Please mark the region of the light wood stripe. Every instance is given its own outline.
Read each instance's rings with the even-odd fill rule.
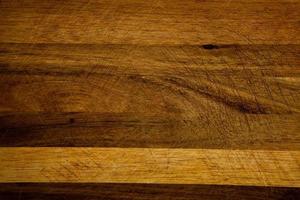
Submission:
[[[0,182],[76,182],[119,183],[148,183],[193,184],[245,185],[266,186],[283,186],[300,187],[300,151],[262,151],[240,150],[171,149],[129,148],[124,149],[120,148],[28,148],[19,148],[0,148]]]

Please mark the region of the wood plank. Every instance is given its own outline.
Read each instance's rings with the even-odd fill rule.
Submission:
[[[236,149],[300,150],[300,126],[299,122],[300,98],[300,81],[299,45],[267,45],[167,46],[105,45],[40,44],[2,44],[0,46],[0,109],[2,113],[0,117],[0,146],[38,146],[149,147]]]
[[[176,0],[124,0],[120,1],[102,0],[75,0],[62,2],[57,0],[49,0],[41,2],[37,0],[18,1],[2,0],[0,4],[1,11],[0,16],[0,42],[11,42],[18,43],[22,42],[39,43],[93,43],[101,44],[105,43],[118,44],[201,44],[209,43],[216,44],[300,44],[299,14],[300,2],[296,0],[257,0],[253,1],[241,0],[229,1],[225,0],[215,1],[191,0],[186,1]]]
[[[121,147],[125,148],[129,147],[166,148],[200,148],[223,149],[253,149],[276,150],[300,150],[300,130],[299,119],[300,115],[260,115],[246,114],[229,122],[223,122],[223,118],[214,120],[220,120],[220,125],[216,126],[206,120],[201,119],[185,120],[181,118],[174,119],[157,116],[150,116],[134,113],[113,114],[111,113],[10,113],[4,114],[0,114],[0,146],[5,147],[98,147]],[[231,129],[226,129],[226,123],[230,125]]]
[[[119,148],[27,148],[0,148],[0,182],[83,182],[112,183],[155,183],[164,184],[168,183],[179,184],[207,184],[230,185],[278,186],[300,187],[300,151],[264,151],[230,150],[160,149],[147,149],[139,148],[135,149],[127,148],[125,149]]]
[[[214,46],[213,50],[203,46],[150,46],[114,45],[66,45],[62,44],[50,45],[10,44],[1,44],[0,60],[1,94],[0,111],[37,112],[136,112],[141,111],[147,114],[162,114],[179,113],[187,118],[199,115],[198,108],[204,113],[207,106],[210,113],[213,108],[221,113],[226,107],[230,111],[255,114],[277,114],[300,113],[300,104],[298,100],[300,96],[300,64],[299,59],[300,45],[290,45],[268,46],[261,45],[231,46]]]
[[[300,188],[261,187],[231,186],[205,185],[188,185],[166,184],[99,184],[87,183],[83,184],[79,183],[15,183],[7,183],[5,184],[0,184],[0,198],[7,200],[15,199],[22,200],[33,200],[41,199],[45,200],[52,199],[65,199],[82,200],[86,199],[93,200],[97,199],[114,200],[120,199],[137,200],[169,199],[176,200],[200,200],[217,200],[221,199],[240,200],[278,200],[282,199],[289,200],[296,200],[300,194]]]

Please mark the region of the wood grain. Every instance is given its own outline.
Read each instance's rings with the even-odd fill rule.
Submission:
[[[250,114],[238,115],[233,115],[231,121],[226,122],[222,116],[219,118],[212,118],[216,115],[211,115],[211,122],[206,119],[198,118],[188,120],[176,115],[172,118],[168,118],[161,116],[149,116],[136,113],[122,113],[118,114],[104,113],[13,113],[9,114],[0,114],[0,146],[5,147],[22,147],[26,146],[31,147],[119,147],[128,148],[126,147],[170,148],[199,148],[222,149],[283,150],[300,150],[299,119],[299,114],[295,115],[254,115]]]
[[[194,185],[162,184],[114,184],[76,183],[7,183],[5,184],[0,184],[0,198],[7,200],[15,199],[22,200],[36,200],[41,199],[45,200],[52,199],[68,199],[81,200],[88,199],[93,200],[97,199],[116,200],[120,199],[137,200],[169,199],[180,200],[199,200],[200,197],[203,200],[217,200],[221,199],[230,200],[292,200],[297,200],[300,194],[300,190],[296,188],[265,187],[245,186],[233,186],[201,185]]]
[[[114,183],[153,183],[204,184],[235,185],[278,186],[283,186],[300,187],[300,155],[299,151],[253,151],[231,150],[208,150],[202,149],[198,150],[190,149],[157,149],[153,148],[149,149],[113,148],[1,148],[0,157],[0,182],[91,182]]]
[[[120,1],[98,0],[0,0],[0,199],[208,199],[295,200],[299,198],[300,176],[300,8],[300,0],[185,0],[124,0]]]
[[[1,44],[0,58],[1,70],[1,91],[2,95],[1,106],[1,112],[24,112],[28,111],[39,112],[141,112],[147,114],[171,115],[178,113],[187,118],[199,116],[199,108],[206,114],[205,108],[211,112],[214,108],[219,112],[227,108],[228,112],[259,114],[287,114],[300,112],[300,104],[297,100],[300,95],[299,86],[300,66],[299,57],[300,45],[290,45],[270,46],[266,45],[226,46],[217,46],[211,50],[204,46],[152,46],[120,45],[87,45],[41,44],[37,45],[23,44]]]
[[[198,46],[153,46],[109,45],[21,44],[0,44],[0,59],[1,71],[0,78],[2,98],[0,100],[0,122],[1,135],[0,146],[87,146],[110,147],[165,147],[198,148],[300,150],[300,131],[299,114],[300,108],[299,55],[300,45],[279,45],[275,46],[257,45]]]
[[[220,1],[190,0],[186,1],[176,0],[124,0],[120,1],[102,0],[70,0],[62,2],[57,0],[49,0],[41,2],[37,0],[21,1],[1,0],[1,15],[0,19],[1,27],[0,41],[19,43],[25,42],[36,43],[76,43],[145,44],[149,45],[158,44],[203,44],[207,43],[230,44],[247,44],[251,43],[260,44],[300,44],[299,17],[300,4],[298,0],[258,0],[250,1],[246,0]]]

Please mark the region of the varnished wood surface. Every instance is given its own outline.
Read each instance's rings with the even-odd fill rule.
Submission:
[[[119,1],[97,0],[69,0],[65,1],[49,0],[1,0],[0,6],[0,199],[225,199],[299,199],[300,175],[299,151],[300,147],[300,0],[220,0],[216,1],[196,0],[125,0]]]

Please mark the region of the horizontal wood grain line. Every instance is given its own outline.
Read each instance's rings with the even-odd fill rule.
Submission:
[[[300,151],[245,151],[239,150],[175,149],[158,149],[146,148],[142,149],[120,148],[27,148],[0,148],[0,182],[80,182],[115,183],[157,183],[164,184],[168,183],[179,184],[207,184],[230,185],[277,186],[300,187],[300,167],[299,163],[300,155]]]
[[[1,33],[0,42],[21,42],[44,43],[51,42],[74,43],[96,43],[159,44],[192,44],[217,43],[230,44],[234,43],[245,44],[253,43],[272,44],[284,44],[295,43],[300,44],[299,30],[299,15],[300,3],[296,1],[271,1],[267,0],[257,1],[247,1],[243,0],[233,1],[198,1],[190,0],[182,2],[181,0],[125,0],[121,1],[99,0],[74,0],[63,3],[56,1],[41,1],[34,0],[26,1],[26,5],[18,1],[2,0],[0,4],[1,13],[0,18]]]
[[[300,135],[299,114],[289,115],[264,115],[246,114],[227,119],[227,122],[221,118],[215,118],[215,120],[220,120],[220,124],[216,121],[210,121],[205,118],[186,119],[182,117],[171,117],[156,115],[146,115],[142,112],[136,113],[0,113],[0,146],[5,147],[116,147],[132,147],[181,148],[199,148],[222,149],[252,149],[275,150],[300,150]]]
[[[283,200],[296,200],[300,193],[300,188],[261,187],[251,186],[234,186],[202,185],[153,184],[121,184],[115,183],[113,184],[73,183],[2,183],[0,186],[0,199],[11,200],[17,199],[20,200],[30,200],[41,199],[45,200],[50,199],[64,199],[84,200],[86,199],[93,200],[97,199],[114,200],[120,199],[137,200],[169,199],[176,200],[218,200],[222,199],[239,200]]]

